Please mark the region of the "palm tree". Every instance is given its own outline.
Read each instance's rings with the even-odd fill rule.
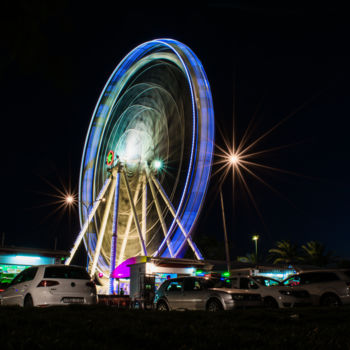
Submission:
[[[257,260],[256,255],[255,253],[247,253],[246,256],[238,256],[237,259],[238,262],[249,263],[253,264],[257,264]]]
[[[335,258],[332,252],[328,251],[327,253],[325,246],[321,243],[317,241],[311,241],[306,243],[306,245],[302,245],[302,248],[304,255],[301,260],[308,264],[323,267],[335,261]]]
[[[276,248],[271,249],[269,250],[270,258],[273,259],[273,263],[276,264],[281,263],[290,264],[295,263],[300,260],[299,250],[297,246],[289,241],[290,240],[284,240],[276,242]]]

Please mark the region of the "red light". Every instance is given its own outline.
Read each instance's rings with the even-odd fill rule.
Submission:
[[[0,289],[0,292],[6,291],[4,289]]]
[[[111,150],[110,150],[107,156],[106,160],[106,164],[109,166],[113,164],[114,158],[114,152]]]
[[[59,284],[60,283],[56,281],[46,280],[42,280],[38,285],[37,287],[49,287],[54,286]]]

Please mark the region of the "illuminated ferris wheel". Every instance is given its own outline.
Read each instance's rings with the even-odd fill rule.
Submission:
[[[197,259],[203,259],[191,236],[206,193],[211,169],[214,138],[214,116],[210,87],[201,63],[191,49],[177,41],[169,39],[159,39],[144,43],[130,52],[116,68],[103,89],[93,114],[86,139],[81,165],[79,189],[79,209],[81,229],[66,264],[69,264],[82,240],[89,256],[89,272],[92,277],[96,272],[108,276],[126,259],[137,256],[182,257],[188,246],[192,249]]]

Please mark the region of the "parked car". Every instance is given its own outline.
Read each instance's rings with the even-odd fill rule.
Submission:
[[[156,292],[154,302],[156,309],[161,311],[181,309],[196,310],[206,310],[210,311],[229,310],[242,307],[253,307],[262,305],[261,297],[258,293],[246,290],[230,289],[224,288],[224,283],[220,279],[200,277],[181,277],[183,278],[170,279],[164,282]]]
[[[230,277],[230,278],[225,281],[226,285],[233,288],[253,290],[261,294],[265,307],[280,308],[286,308],[311,305],[312,303],[309,293],[304,289],[299,289],[295,290],[294,288],[285,287],[278,281],[272,278],[262,276],[240,275]]]
[[[74,304],[95,304],[97,301],[96,286],[84,268],[76,266],[54,265],[43,265],[39,266],[33,266],[26,269],[16,276],[9,286],[0,294],[0,305],[37,306],[61,305]]]
[[[303,271],[291,276],[283,281],[283,285],[291,287],[295,290],[304,289],[308,291],[311,296],[313,304],[317,305],[332,306],[337,306],[343,304],[350,304],[350,270],[341,270],[325,269],[323,270],[313,270]]]

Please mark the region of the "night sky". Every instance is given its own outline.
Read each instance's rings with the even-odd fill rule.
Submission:
[[[200,6],[184,8],[132,8],[122,10],[108,2],[102,2],[96,7],[84,2],[84,9],[68,2],[18,1],[1,9],[0,33],[1,121],[1,187],[2,191],[0,233],[5,232],[5,244],[30,247],[53,248],[55,236],[58,240],[57,248],[69,250],[79,229],[78,213],[60,210],[53,212],[57,207],[52,196],[58,192],[52,187],[77,189],[81,157],[90,119],[101,90],[114,68],[129,51],[144,41],[167,37],[181,41],[190,47],[203,63],[212,89],[216,126],[216,143],[222,147],[224,143],[219,128],[227,139],[232,139],[233,114],[237,141],[252,122],[250,143],[281,121],[286,120],[253,148],[255,152],[278,147],[276,151],[259,154],[253,161],[289,172],[278,172],[260,168],[254,169],[257,175],[276,190],[278,194],[247,173],[245,178],[255,199],[260,215],[240,183],[236,190],[233,207],[231,176],[224,183],[225,202],[230,244],[233,255],[243,255],[253,251],[252,234],[260,234],[259,250],[266,252],[277,240],[288,239],[299,244],[312,240],[319,240],[341,257],[350,258],[349,217],[349,145],[348,133],[350,109],[349,21],[345,10],[336,8],[260,7],[248,1],[245,6],[237,2],[201,2]],[[212,179],[196,231],[195,242],[200,236],[209,235],[223,241],[223,234],[218,191],[218,175]]]

